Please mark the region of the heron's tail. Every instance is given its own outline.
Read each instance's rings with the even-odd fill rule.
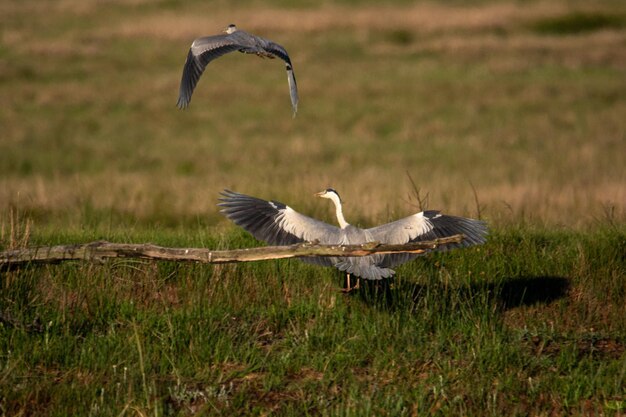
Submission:
[[[378,280],[392,277],[396,272],[392,269],[378,266],[376,263],[372,262],[370,256],[363,257],[352,257],[340,258],[341,260],[333,266],[340,270],[361,278],[371,280]]]

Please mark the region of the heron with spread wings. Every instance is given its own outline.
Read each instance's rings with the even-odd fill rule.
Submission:
[[[323,244],[340,245],[361,244],[375,241],[387,244],[402,244],[452,236],[456,234],[462,234],[466,237],[461,242],[442,245],[432,250],[439,251],[482,244],[486,241],[487,229],[485,222],[468,218],[445,215],[433,210],[423,211],[393,222],[366,229],[362,229],[347,223],[343,215],[341,199],[335,189],[329,188],[315,195],[330,200],[334,203],[338,227],[309,217],[297,212],[285,204],[275,201],[268,201],[227,190],[223,190],[219,205],[225,216],[252,234],[255,238],[273,245],[286,245],[309,241],[317,241]],[[420,255],[409,253],[375,254],[362,257],[329,257],[299,258],[303,261],[323,266],[332,266],[346,273],[347,290],[354,289],[350,282],[351,276],[371,280],[378,280],[391,277],[396,273],[390,268],[409,261]]]
[[[190,104],[192,94],[199,80],[207,65],[215,59],[230,52],[237,51],[273,59],[277,57],[285,62],[293,114],[295,118],[299,101],[296,81],[290,57],[284,47],[274,42],[238,29],[235,25],[231,24],[225,30],[225,34],[197,38],[192,43],[184,66],[181,80],[177,105],[182,110]]]

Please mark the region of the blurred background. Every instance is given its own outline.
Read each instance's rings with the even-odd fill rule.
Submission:
[[[625,223],[626,217],[626,3],[622,1],[482,1],[478,2],[340,1],[157,1],[9,0],[0,5],[1,40],[0,47],[0,215],[5,226],[12,211],[32,219],[32,231],[162,228],[233,227],[217,211],[218,192],[225,188],[286,203],[306,214],[334,222],[329,204],[313,198],[312,194],[332,185],[343,195],[347,220],[366,227],[419,211],[419,198],[429,208],[453,214],[484,217],[496,228],[524,224],[581,229],[592,228],[599,222]],[[283,45],[291,55],[300,93],[299,113],[292,120],[284,63],[233,53],[211,63],[201,78],[188,110],[175,108],[182,69],[189,46],[195,37],[217,34],[230,23]]]

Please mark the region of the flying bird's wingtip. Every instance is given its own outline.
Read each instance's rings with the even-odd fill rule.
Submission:
[[[176,104],[179,110],[184,110],[188,107],[189,103],[181,98],[179,98]]]
[[[298,111],[298,106],[299,102],[296,96],[295,101],[292,96],[292,102],[291,100],[292,108],[292,118],[295,118]]]

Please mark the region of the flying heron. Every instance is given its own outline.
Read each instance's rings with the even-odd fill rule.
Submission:
[[[341,198],[335,189],[329,188],[314,195],[331,200],[334,204],[339,227],[308,217],[277,201],[268,201],[227,190],[222,191],[219,205],[224,215],[258,239],[273,245],[285,245],[316,240],[323,244],[345,245],[350,244],[361,244],[375,241],[387,244],[402,244],[452,236],[456,234],[465,234],[465,239],[460,242],[438,246],[435,250],[442,251],[460,247],[466,247],[484,243],[488,231],[485,222],[478,220],[441,214],[437,211],[430,210],[420,212],[399,220],[368,229],[362,229],[347,223],[343,215]],[[350,276],[371,280],[378,280],[391,277],[396,273],[391,267],[410,261],[420,255],[408,253],[397,254],[375,254],[362,257],[322,257],[300,258],[304,261],[323,266],[332,266],[346,273],[346,290],[357,288],[359,281],[351,288]]]
[[[181,80],[177,105],[182,110],[189,105],[193,91],[200,77],[208,64],[213,60],[227,53],[235,51],[256,55],[273,59],[277,57],[285,62],[294,118],[297,111],[298,99],[297,87],[292,65],[288,54],[284,47],[267,39],[250,34],[237,28],[233,23],[224,30],[225,34],[197,38],[192,43],[184,66]]]

